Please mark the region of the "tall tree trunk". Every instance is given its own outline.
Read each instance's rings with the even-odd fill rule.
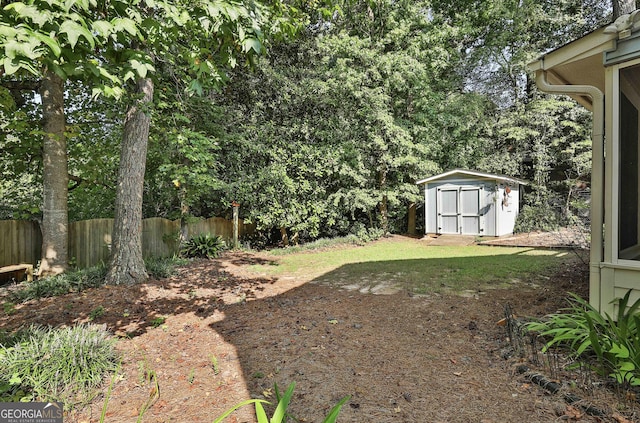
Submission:
[[[381,228],[385,237],[388,233],[388,199],[387,195],[383,195],[383,196],[379,204],[380,220],[381,224]]]
[[[179,245],[182,246],[188,241],[189,237],[188,224],[187,219],[189,215],[190,211],[190,207],[186,199],[187,191],[183,184],[178,189],[178,195],[180,202],[180,211],[181,209],[180,221]]]
[[[379,208],[381,228],[385,237],[388,233],[388,196],[384,193],[378,207]],[[385,192],[387,188],[387,173],[386,169],[379,171],[378,178],[379,189],[383,192]]]
[[[142,97],[130,106],[125,117],[117,186],[111,256],[106,281],[111,284],[124,284],[131,285],[148,279],[142,253],[142,213],[144,178],[150,123],[150,113],[148,109],[151,105],[153,99],[154,89],[153,81],[148,78],[137,81],[137,93]]]
[[[46,71],[40,87],[40,94],[42,99],[44,140],[43,147],[43,215],[41,228],[43,238],[40,271],[41,276],[55,275],[63,272],[68,268],[68,175],[67,146],[65,134],[64,95],[64,81],[52,71]]]
[[[632,13],[636,9],[635,0],[612,0],[613,8],[613,21],[622,15]]]
[[[415,202],[411,202],[408,207],[407,222],[407,233],[410,235],[416,235],[417,231],[417,221],[416,223],[417,206]]]

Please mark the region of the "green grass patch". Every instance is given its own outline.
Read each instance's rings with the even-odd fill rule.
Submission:
[[[255,272],[274,276],[292,275],[322,282],[351,286],[368,287],[385,284],[419,293],[492,289],[520,282],[535,282],[535,279],[551,273],[563,264],[575,260],[574,256],[568,251],[525,248],[474,246],[430,246],[411,239],[394,239],[371,243],[364,246],[345,246],[324,251],[306,252],[277,257],[277,265],[257,265],[252,268]]]

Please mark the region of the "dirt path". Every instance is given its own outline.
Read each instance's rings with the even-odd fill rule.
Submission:
[[[387,295],[367,294],[333,285],[285,277],[275,280],[256,277],[246,267],[271,258],[245,253],[230,253],[218,260],[194,262],[171,278],[135,287],[107,287],[67,296],[31,302],[17,307],[16,313],[0,318],[0,328],[9,329],[28,323],[68,324],[88,320],[90,311],[101,305],[106,313],[97,320],[122,337],[118,345],[123,355],[122,369],[108,403],[106,422],[135,422],[142,410],[145,422],[211,422],[227,408],[250,397],[274,399],[274,382],[284,389],[290,382],[297,382],[290,413],[301,422],[319,422],[340,397],[351,396],[340,415],[338,422],[487,422],[622,421],[612,418],[620,400],[604,389],[581,390],[582,382],[576,379],[574,392],[607,412],[603,419],[591,417],[547,394],[514,372],[518,359],[505,359],[508,345],[503,328],[496,325],[507,303],[522,316],[540,316],[563,307],[568,290],[586,296],[587,276],[585,268],[566,268],[553,278],[540,280],[536,287],[518,287],[477,293],[467,298],[451,296],[412,297],[403,292]],[[97,422],[105,399],[102,395],[83,411],[68,417],[65,422]],[[254,422],[253,414],[247,407],[234,415],[228,422]],[[640,415],[635,408],[622,408],[630,422]]]

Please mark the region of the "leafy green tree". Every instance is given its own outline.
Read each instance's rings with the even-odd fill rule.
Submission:
[[[20,93],[0,86],[0,149],[3,153],[0,157],[0,196],[2,200],[0,204],[0,219],[31,219],[40,215],[41,211],[40,202],[36,200],[42,197],[41,153],[41,144],[38,137],[31,135],[32,128],[37,126],[38,119],[28,98]]]
[[[437,172],[444,165],[469,163],[482,154],[474,145],[483,146],[482,128],[489,124],[477,124],[487,106],[483,96],[460,92],[464,80],[453,71],[461,59],[455,39],[455,29],[433,19],[427,2],[385,2],[374,5],[364,2],[345,2],[340,5],[343,12],[310,27],[304,40],[274,46],[268,63],[262,62],[256,74],[237,75],[231,88],[213,99],[227,110],[228,124],[221,123],[220,139],[224,172],[219,197],[242,202],[245,216],[256,221],[261,229],[279,228],[283,235],[314,237],[348,231],[349,225],[363,218],[367,225],[390,230],[389,215],[402,219],[407,205],[421,198],[415,180]],[[444,89],[457,90],[456,94],[447,94]]]
[[[58,273],[67,269],[68,253],[68,200],[67,141],[64,102],[64,81],[70,78],[90,77],[95,81],[114,82],[116,78],[99,65],[99,60],[94,51],[111,33],[116,34],[125,28],[119,29],[92,13],[90,1],[84,0],[53,0],[44,2],[30,1],[8,3],[2,10],[0,25],[1,76],[5,85],[21,88],[37,89],[42,103],[42,145],[43,201],[42,211],[43,253],[40,269],[40,274]],[[115,89],[103,86],[105,92],[115,94]]]
[[[216,135],[208,133],[207,128],[211,127],[211,122],[219,118],[220,110],[212,105],[208,99],[196,96],[192,97],[181,95],[173,90],[165,90],[161,88],[158,92],[157,103],[153,117],[155,123],[151,129],[150,149],[147,160],[147,184],[144,203],[145,214],[149,216],[162,216],[172,219],[180,218],[182,224],[181,241],[186,241],[189,237],[186,224],[192,216],[204,216],[212,207],[208,197],[211,192],[219,188],[219,166],[220,146]]]
[[[122,121],[123,105],[111,99],[103,96],[91,98],[91,88],[80,82],[69,81],[65,87],[67,108],[66,113],[67,123],[69,186],[69,218],[70,222],[88,219],[113,217],[118,165],[118,156],[122,134]]]
[[[265,24],[269,10],[257,3],[245,4],[210,2],[148,1],[137,8],[130,7],[123,11],[139,31],[139,39],[129,38],[115,42],[105,56],[115,61],[120,57],[121,44],[125,46],[129,63],[138,68],[138,73],[130,79],[135,80],[134,96],[125,115],[115,208],[114,237],[107,281],[115,284],[139,282],[147,277],[141,251],[141,224],[145,165],[156,81],[151,77],[172,76],[179,82],[178,89],[187,86],[187,92],[199,94],[206,88],[218,86],[225,78],[226,69],[235,65],[239,57],[249,57],[262,51],[262,34],[260,27]],[[176,72],[181,67],[187,71]]]
[[[327,129],[333,121],[326,105],[326,87],[315,71],[316,57],[306,40],[290,44],[280,44],[272,48],[269,61],[261,61],[259,69],[254,73],[238,74],[227,92],[214,98],[227,110],[223,115],[227,121],[217,123],[223,129],[217,131],[222,152],[219,177],[222,184],[217,194],[227,205],[234,200],[241,203],[246,217],[256,222],[260,230],[280,229],[285,242],[290,234],[294,241],[300,237],[316,237],[330,225],[336,216],[327,202],[327,185],[332,169],[331,163],[338,147],[335,134]]]
[[[108,281],[115,283],[129,283],[147,278],[141,254],[141,230],[142,192],[150,118],[154,95],[154,78],[158,67],[172,68],[186,67],[188,92],[201,93],[206,86],[215,86],[224,80],[226,68],[235,65],[239,57],[248,57],[261,52],[262,29],[269,14],[274,28],[286,26],[288,9],[279,3],[270,4],[268,8],[255,3],[164,1],[149,0],[133,3],[128,2],[64,1],[53,0],[45,4],[33,1],[12,3],[4,8],[0,41],[4,49],[3,74],[16,74],[21,71],[28,72],[43,80],[43,108],[45,116],[45,146],[51,144],[55,160],[45,159],[58,174],[55,178],[49,176],[45,168],[45,179],[63,180],[60,186],[48,187],[45,181],[45,197],[49,192],[56,200],[57,207],[66,211],[67,171],[63,94],[63,80],[76,76],[85,78],[96,94],[119,96],[127,92],[130,98],[124,120],[115,211],[113,248]],[[62,237],[58,232],[60,254],[54,254],[62,269],[67,264]],[[66,227],[68,218],[57,209],[52,214],[58,224]],[[54,111],[48,106],[49,97]]]

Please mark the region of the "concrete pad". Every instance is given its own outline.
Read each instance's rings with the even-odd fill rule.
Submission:
[[[428,243],[428,245],[439,246],[459,246],[474,245],[476,242],[476,236],[460,235],[441,235],[437,236],[428,236],[422,239],[424,241]]]

